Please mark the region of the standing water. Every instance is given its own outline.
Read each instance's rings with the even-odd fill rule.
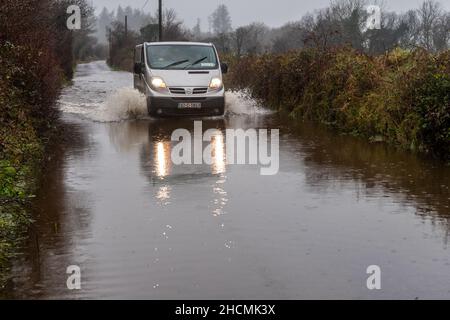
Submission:
[[[221,158],[210,165],[176,166],[170,162],[171,134],[177,128],[194,129],[193,119],[151,119],[146,116],[145,98],[132,89],[132,74],[112,71],[102,61],[79,65],[73,85],[64,90],[60,102],[63,120],[72,137],[70,143],[59,145],[49,155],[50,160],[33,208],[34,223],[28,241],[14,264],[11,282],[5,296],[12,298],[70,299],[113,298],[184,299],[333,299],[450,298],[450,251],[448,246],[450,213],[450,167],[387,147],[336,134],[309,124],[294,125],[237,94],[228,93],[226,117],[203,119],[203,129],[216,128],[223,131],[228,128],[280,128],[280,172],[273,176],[261,176],[257,166],[229,165]],[[70,265],[81,267],[82,290],[68,290],[66,269]],[[373,264],[381,268],[381,290],[368,290],[366,269]],[[213,149],[223,155],[224,143],[214,143]]]

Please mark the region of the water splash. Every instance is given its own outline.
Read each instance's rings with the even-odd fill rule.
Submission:
[[[270,114],[271,111],[262,107],[252,98],[250,96],[247,92],[243,91],[227,91],[226,94],[226,115],[251,115]]]
[[[142,119],[148,117],[145,96],[134,89],[130,88],[121,88],[113,91],[106,97],[104,102],[73,103],[69,101],[60,100],[60,109],[64,112],[78,115],[84,118],[97,122],[118,122],[126,120]]]
[[[148,116],[145,96],[136,90],[131,88],[120,88],[107,97],[106,101],[102,108],[97,113],[97,117],[92,120],[103,122],[112,122],[125,120],[140,119],[145,118]]]
[[[73,103],[67,101],[61,104],[61,110],[68,113],[77,114],[83,117],[96,122],[118,122],[127,120],[146,119],[149,117],[147,112],[146,99],[144,95],[132,88],[125,87],[109,93],[106,97],[106,101],[102,103],[84,103],[80,105]],[[245,92],[226,92],[226,116],[269,114],[270,111],[261,107],[251,98]]]

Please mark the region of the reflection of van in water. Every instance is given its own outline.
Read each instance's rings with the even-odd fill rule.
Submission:
[[[200,115],[211,116],[224,114],[225,100],[225,91],[221,75],[228,71],[228,66],[220,61],[216,49],[213,44],[185,42],[158,42],[156,43],[145,43],[136,47],[134,57],[134,87],[146,95],[148,111],[151,116],[175,115]]]

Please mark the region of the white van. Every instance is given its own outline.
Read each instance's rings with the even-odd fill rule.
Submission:
[[[151,116],[203,115],[209,116],[224,115],[225,93],[222,77],[228,70],[227,64],[221,63],[216,49],[213,44],[186,42],[158,42],[154,43],[146,43],[136,46],[134,57],[134,87],[146,95],[148,111]]]

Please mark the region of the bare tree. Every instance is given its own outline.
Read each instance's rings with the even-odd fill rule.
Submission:
[[[234,34],[235,46],[236,53],[239,58],[242,54],[243,50],[243,46],[246,40],[249,36],[249,32],[248,28],[244,27],[241,27],[237,28]]]
[[[235,50],[237,55],[240,56],[243,54],[258,54],[264,51],[265,44],[269,28],[265,25],[261,23],[252,23],[252,24],[238,28],[234,33],[233,36]]]
[[[434,50],[433,35],[442,13],[441,4],[432,0],[425,0],[422,5],[417,11],[420,22],[419,29],[420,33],[419,44],[428,50]]]
[[[407,38],[409,31],[408,25],[405,19],[394,12],[382,12],[381,23],[381,28],[379,29],[368,30],[364,33],[365,45],[365,50],[371,54],[381,54],[391,50],[396,47],[401,45]]]
[[[174,9],[166,9],[164,12],[163,24],[164,40],[169,41],[183,41],[188,40],[188,32],[184,29],[183,25],[183,21],[179,20],[177,15]]]
[[[224,34],[226,34],[232,31],[231,17],[230,16],[227,6],[223,4],[222,4],[217,7],[217,8],[212,14],[210,19],[212,27],[213,32],[217,35]]]
[[[96,36],[99,42],[102,43],[107,43],[108,40],[107,29],[111,27],[111,24],[114,20],[114,16],[113,12],[109,12],[107,8],[105,6],[97,19],[97,27]]]
[[[410,10],[404,14],[400,16],[401,21],[406,25],[406,30],[401,36],[399,40],[399,46],[403,48],[410,49],[414,48],[418,43],[420,23],[416,10]]]
[[[192,33],[195,39],[201,39],[202,35],[201,24],[201,20],[199,17],[196,24],[192,30]]]
[[[306,40],[310,34],[310,31],[305,29],[300,23],[288,23],[288,24],[272,32],[273,33],[272,50],[277,53],[281,53],[286,52],[291,50],[303,48]]]
[[[450,12],[445,12],[440,15],[435,24],[433,30],[433,42],[435,51],[440,51],[447,50],[450,45],[449,43],[450,39]]]

